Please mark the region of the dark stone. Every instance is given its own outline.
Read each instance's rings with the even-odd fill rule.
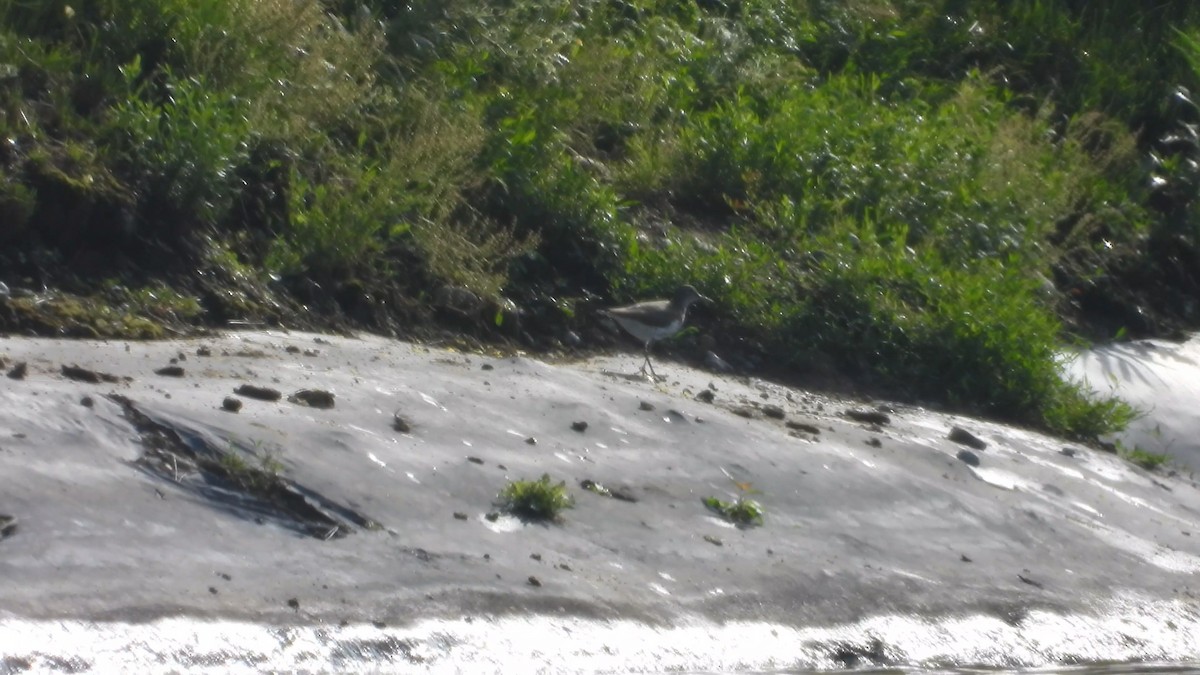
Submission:
[[[454,512],[452,516],[456,519],[464,521],[468,519],[468,514],[461,512]]]
[[[639,410],[646,411],[651,411],[655,409],[654,405],[646,401],[639,401]]]
[[[484,461],[482,459],[474,456],[469,456],[465,459],[471,463],[483,465]]]
[[[411,431],[412,427],[411,423],[397,411],[393,416],[393,429],[402,433],[407,433]]]
[[[1044,585],[1036,580],[1024,574],[1018,574],[1018,579],[1022,582],[1040,589],[1044,588]]]
[[[242,400],[232,397],[224,397],[222,404],[222,409],[226,411],[236,413],[240,411],[243,405]]]
[[[70,380],[81,381],[96,384],[103,382],[112,383],[120,382],[122,379],[114,375],[99,372],[73,365],[69,366],[65,365],[61,367],[61,373]]]
[[[694,398],[698,401],[711,404],[714,400],[715,394],[711,389],[707,389],[698,393]]]
[[[969,450],[963,449],[956,454],[957,459],[975,468],[980,465],[980,461],[979,456]]]
[[[852,420],[867,424],[886,425],[890,424],[890,418],[886,413],[876,410],[849,409],[844,412],[844,416]]]
[[[790,429],[801,431],[815,435],[820,434],[820,429],[816,426],[812,424],[794,421],[789,421],[784,424]]]
[[[288,397],[289,402],[320,409],[329,409],[334,407],[334,394],[325,390],[305,389],[296,392]]]
[[[542,587],[542,582],[535,576],[532,575],[528,577],[528,584],[535,587]]]
[[[155,374],[162,376],[175,377],[182,377],[185,375],[185,371],[183,367],[176,365],[171,365],[155,370]]]
[[[271,388],[248,384],[242,384],[234,390],[234,393],[249,398],[273,402],[278,401],[282,398],[282,394],[277,390]]]
[[[1060,449],[1060,454],[1069,457],[1075,457],[1077,452],[1074,448],[1068,447],[1064,447]]]
[[[202,346],[196,349],[196,355],[202,357],[209,357],[212,353],[210,348],[206,346]]]
[[[588,427],[588,422],[584,421],[576,421],[571,424],[571,429],[577,432],[583,433]]]
[[[92,408],[94,405],[94,400],[89,396],[85,396],[80,400],[80,404],[88,408]]]
[[[947,438],[952,441],[979,450],[985,449],[988,445],[984,441],[965,429],[955,426],[951,430]]]
[[[771,404],[773,405],[767,405],[762,408],[764,415],[769,418],[782,420],[785,416],[785,412],[781,406]]]

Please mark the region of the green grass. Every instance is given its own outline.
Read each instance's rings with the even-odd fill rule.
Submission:
[[[1145,450],[1139,447],[1134,447],[1133,449],[1120,451],[1121,456],[1130,462],[1147,470],[1152,471],[1165,464],[1171,457],[1164,453],[1156,453]]]
[[[1087,438],[1122,427],[1132,410],[1062,379],[1058,354],[1071,338],[1065,329],[1097,297],[1123,303],[1103,330],[1145,334],[1140,309],[1179,312],[1195,274],[1183,262],[1200,249],[1200,143],[1189,132],[1200,111],[1182,92],[1200,92],[1200,5],[1191,1],[1081,3],[1070,0],[916,0],[707,2],[520,0],[501,5],[463,1],[394,3],[302,0],[99,0],[95,2],[0,0],[0,272],[11,286],[51,279],[81,290],[115,278],[127,289],[177,288],[108,298],[112,312],[63,301],[61,310],[97,334],[156,335],[152,323],[274,316],[275,292],[310,310],[388,330],[429,319],[438,287],[464,287],[497,307],[516,299],[534,333],[586,332],[588,315],[561,310],[585,299],[619,302],[691,283],[716,300],[710,329],[737,344],[756,344],[791,371],[830,368],[881,391]],[[1142,295],[1122,297],[1132,282]]]
[[[731,502],[724,501],[712,496],[702,499],[703,504],[708,508],[736,524],[743,527],[763,524],[764,511],[756,501],[742,496]]]
[[[565,482],[553,483],[547,473],[536,480],[516,480],[509,483],[500,491],[498,498],[502,508],[520,517],[535,520],[558,521],[565,509],[573,507],[574,501],[566,489]]]

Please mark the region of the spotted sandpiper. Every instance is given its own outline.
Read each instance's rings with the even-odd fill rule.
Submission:
[[[677,290],[671,300],[655,300],[642,302],[631,305],[611,308],[602,313],[611,318],[627,332],[643,342],[645,358],[639,373],[644,375],[648,366],[652,377],[658,378],[649,359],[652,342],[675,335],[683,328],[688,308],[696,301],[709,301],[690,285],[684,285]]]

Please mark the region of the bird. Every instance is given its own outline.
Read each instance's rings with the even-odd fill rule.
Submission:
[[[638,374],[644,375],[648,366],[652,377],[658,379],[650,360],[650,350],[653,342],[672,336],[679,332],[685,323],[687,311],[692,304],[698,301],[708,302],[709,299],[701,295],[692,285],[684,285],[678,288],[670,300],[654,300],[641,302],[626,306],[613,307],[602,311],[602,314],[612,319],[626,332],[644,343],[645,359]]]

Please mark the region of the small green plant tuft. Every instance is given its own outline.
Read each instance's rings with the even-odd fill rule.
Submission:
[[[549,474],[543,474],[539,480],[516,480],[509,483],[499,492],[499,499],[503,508],[520,517],[536,520],[558,520],[564,509],[573,507],[574,501],[567,491],[564,480],[556,484],[551,481]]]
[[[753,500],[742,496],[731,502],[727,502],[712,496],[702,499],[705,506],[734,523],[743,527],[762,525],[764,512],[760,504]]]
[[[252,492],[259,493],[268,492],[280,481],[279,474],[283,468],[282,464],[273,453],[268,452],[257,458],[256,462],[248,461],[232,449],[228,452],[222,455],[218,462],[218,466],[228,479],[243,489]]]
[[[1167,462],[1169,455],[1162,453],[1155,453],[1135,446],[1132,450],[1122,450],[1120,454],[1128,461],[1147,470],[1153,471]]]

